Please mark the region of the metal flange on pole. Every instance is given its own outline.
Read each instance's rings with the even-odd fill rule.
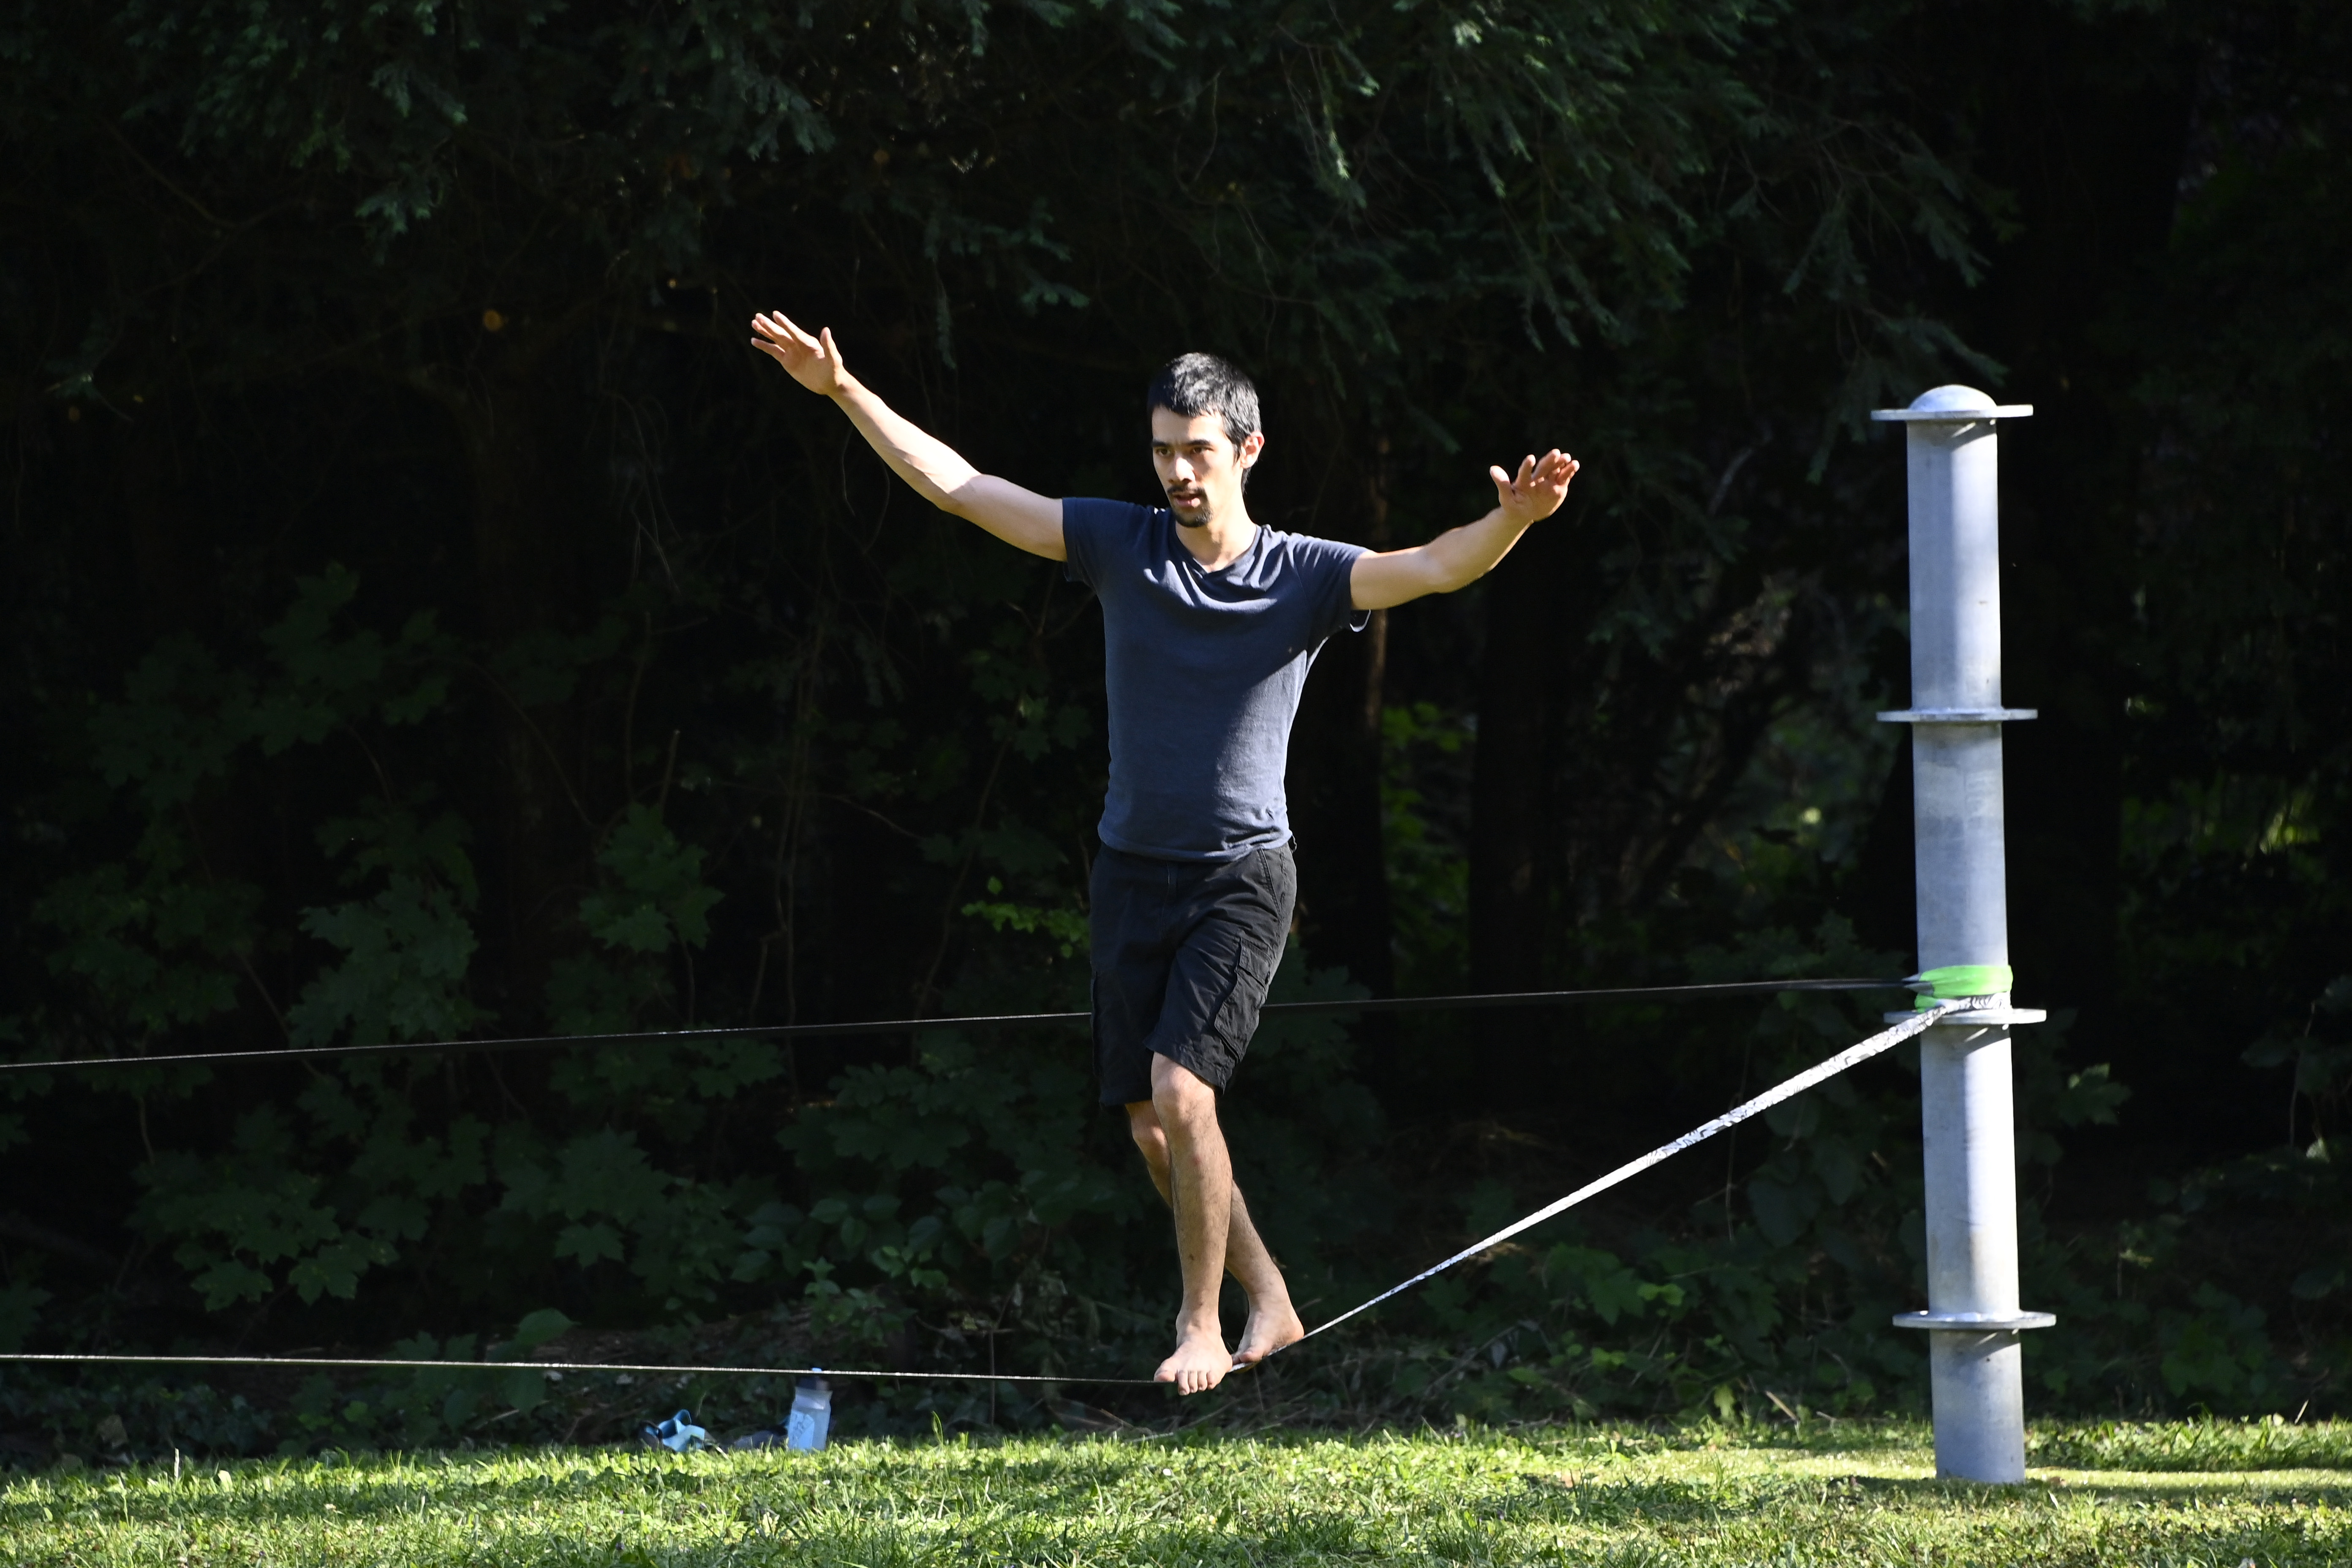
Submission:
[[[2001,724],[2036,715],[2001,705],[1997,421],[2031,416],[2030,405],[2000,405],[1975,389],[1952,384],[1926,392],[1906,409],[1874,411],[1872,418],[1906,426],[1913,707],[1877,717],[1913,727],[1918,956],[1923,970],[1952,965],[2008,965]],[[2053,1316],[2020,1309],[2011,1026],[2042,1022],[2045,1013],[2005,1005],[1952,1013],[1921,1038],[1921,1080],[1928,1309],[1894,1321],[1928,1333],[1937,1474],[1994,1484],[2025,1479],[2021,1331],[2053,1325]]]

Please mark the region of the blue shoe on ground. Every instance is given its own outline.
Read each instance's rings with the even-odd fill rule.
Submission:
[[[710,1439],[705,1428],[691,1424],[690,1412],[682,1408],[671,1417],[656,1425],[649,1425],[640,1429],[640,1439],[646,1447],[665,1448],[672,1452],[682,1453],[720,1447]]]

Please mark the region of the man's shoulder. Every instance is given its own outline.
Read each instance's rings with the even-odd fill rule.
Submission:
[[[1062,500],[1065,531],[1076,530],[1097,535],[1140,534],[1155,522],[1159,510],[1140,504],[1100,498],[1072,497]]]
[[[1368,547],[1314,535],[1268,528],[1266,554],[1287,565],[1308,570],[1339,564],[1350,565],[1357,557],[1369,552]]]
[[[1063,500],[1063,535],[1066,556],[1066,575],[1102,593],[1126,576],[1128,567],[1152,555],[1158,517],[1153,508],[1099,498],[1067,498]]]

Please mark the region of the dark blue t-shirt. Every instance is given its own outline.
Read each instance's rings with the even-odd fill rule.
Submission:
[[[1222,571],[1207,572],[1181,542],[1170,510],[1109,500],[1072,499],[1062,502],[1068,576],[1093,588],[1104,607],[1111,765],[1100,839],[1116,849],[1169,860],[1225,860],[1290,839],[1284,779],[1288,737],[1309,668],[1324,641],[1343,625],[1360,630],[1367,619],[1351,606],[1350,574],[1361,547],[1260,527],[1247,552]]]

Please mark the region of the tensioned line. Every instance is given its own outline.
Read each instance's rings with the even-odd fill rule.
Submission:
[[[1958,1011],[2006,1007],[2008,995],[1947,998],[1797,1074],[1690,1131],[1626,1163],[1312,1329],[1288,1350],[1504,1242],[1662,1162],[1913,1037]],[[1035,1384],[1151,1385],[1158,1380],[1134,1377],[846,1370],[835,1368],[381,1359],[42,1353],[0,1353],[0,1362],[64,1363],[262,1366],[399,1370],[444,1369],[474,1372],[518,1370],[693,1375],[764,1374],[921,1382],[950,1381]],[[1863,988],[1863,983],[1816,983]]]
[[[820,1367],[578,1363],[530,1361],[487,1362],[429,1359],[0,1352],[0,1362],[47,1363],[240,1366],[335,1369],[455,1370],[473,1373],[524,1371],[642,1373],[646,1374],[814,1376],[921,1382],[955,1381],[995,1383],[1151,1385],[1153,1378],[853,1370]]]
[[[247,1050],[83,1058],[0,1062],[0,1072],[59,1071],[109,1067],[154,1067],[255,1060],[366,1057],[442,1051],[499,1052],[545,1048],[640,1046],[750,1038],[801,1038],[969,1028],[1085,1024],[1092,1016],[1086,1012],[1055,1012],[540,1037],[287,1047]],[[1268,1004],[1260,1010],[1266,1015],[1370,1015],[1439,1010],[1470,1010],[1674,996],[1698,997],[1802,992],[1840,992],[1912,988],[1906,980],[1859,979],[1801,979],[1767,981],[1381,999],[1358,999]]]
[[[1286,1351],[1563,1212],[1656,1164],[1918,1034],[1956,1010],[2007,1006],[2006,994],[1989,997],[1948,999],[1805,1070],[1685,1134],[1626,1163],[1567,1195],[1465,1247],[1444,1260],[1316,1327]]]

